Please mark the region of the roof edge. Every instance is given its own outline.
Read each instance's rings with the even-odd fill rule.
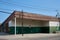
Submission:
[[[6,19],[1,25],[3,25],[5,22],[6,24],[6,22],[11,16],[11,15],[15,16],[13,14],[17,11],[13,11],[9,17],[7,18]]]

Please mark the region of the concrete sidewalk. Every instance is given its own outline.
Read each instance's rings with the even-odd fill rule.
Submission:
[[[36,38],[45,37],[49,37],[56,36],[60,35],[60,34],[47,34],[38,33],[34,34],[24,34],[22,37],[22,34],[12,35],[0,35],[0,39],[11,39],[22,38]]]

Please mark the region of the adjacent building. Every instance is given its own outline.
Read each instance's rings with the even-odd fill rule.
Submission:
[[[1,22],[0,24],[0,33],[1,31]]]
[[[60,24],[60,19],[56,17],[53,17],[39,14],[35,14],[26,12],[15,11],[2,23],[1,27],[2,25],[2,30],[0,30],[7,33],[14,34],[16,31],[17,34],[28,33],[53,33],[57,31],[59,31],[60,27],[59,28]]]

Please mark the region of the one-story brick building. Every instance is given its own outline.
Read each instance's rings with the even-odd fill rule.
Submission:
[[[23,33],[52,33],[58,31],[59,31],[60,26],[59,28],[60,24],[60,19],[56,17],[53,17],[39,14],[35,14],[26,12],[15,11],[2,23],[1,27],[2,25],[2,30],[1,31],[8,33],[15,34],[13,33],[21,34],[23,30]]]

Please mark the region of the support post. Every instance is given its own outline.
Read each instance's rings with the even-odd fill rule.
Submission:
[[[16,34],[16,16],[15,18],[15,36]]]

